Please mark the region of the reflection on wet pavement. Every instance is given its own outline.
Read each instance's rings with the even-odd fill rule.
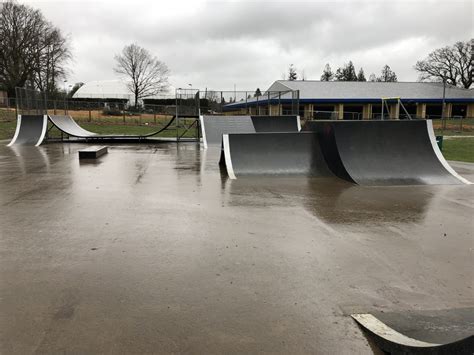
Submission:
[[[56,144],[20,149],[0,147],[0,228],[1,258],[0,343],[5,353],[60,352],[65,348],[77,353],[168,352],[225,353],[229,352],[316,353],[371,353],[372,349],[358,327],[346,316],[352,312],[429,310],[473,307],[473,186],[363,187],[333,179],[291,177],[264,177],[230,180],[219,170],[220,149],[203,150],[195,143],[180,144],[164,143],[153,145],[109,145],[109,153],[94,163],[80,163],[77,153],[85,144]],[[473,175],[474,167],[463,164],[460,173]]]

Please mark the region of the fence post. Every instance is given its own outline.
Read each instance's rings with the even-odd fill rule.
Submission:
[[[271,114],[270,110],[271,112],[270,97],[270,92],[267,92],[267,97],[268,103],[267,107],[268,105],[268,113],[266,114],[270,115],[271,115]]]
[[[248,99],[248,94],[249,93],[245,92],[245,102],[246,114],[249,115]]]
[[[282,115],[281,97],[281,91],[279,91],[278,102],[278,115]]]

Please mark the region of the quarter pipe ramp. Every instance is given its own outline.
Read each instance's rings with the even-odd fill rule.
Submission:
[[[15,133],[13,138],[7,146],[18,145],[24,145],[39,146],[42,142],[46,134],[47,128],[48,119],[46,115],[18,115],[17,120],[17,124]]]
[[[317,132],[321,139],[323,153],[333,166],[337,166],[336,174],[344,179],[348,176],[355,182],[362,185],[410,185],[433,184],[460,184],[469,182],[456,173],[448,164],[437,146],[431,120],[389,120],[383,121],[310,121],[305,126],[303,130]]]
[[[298,133],[264,133],[242,134],[223,134],[222,145],[221,164],[225,165],[230,178],[234,179],[238,176],[249,175],[294,175],[317,176],[333,176],[324,159],[317,134],[312,132]]]

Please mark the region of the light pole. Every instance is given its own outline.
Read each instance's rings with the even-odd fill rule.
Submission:
[[[444,129],[446,125],[445,118],[445,102],[446,84],[446,73],[445,70],[442,74],[443,82],[443,91],[442,106],[442,110],[441,117],[443,125],[443,129]]]

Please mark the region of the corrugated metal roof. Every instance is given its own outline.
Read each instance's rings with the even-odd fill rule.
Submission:
[[[300,81],[278,80],[271,85],[268,91],[278,90],[283,85],[292,90],[300,90],[300,99],[378,99],[392,97],[398,97],[402,99],[440,99],[443,95],[443,83],[411,82],[370,82],[316,81],[310,80]],[[446,98],[459,99],[474,99],[473,91],[468,89],[464,89],[448,86],[446,88]]]

